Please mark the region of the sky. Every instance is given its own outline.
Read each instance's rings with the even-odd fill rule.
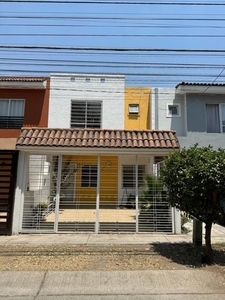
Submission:
[[[40,1],[0,1],[0,76],[43,76],[48,76],[52,73],[58,72],[69,73],[85,73],[122,74],[126,75],[126,85],[153,86],[151,87],[168,86],[174,87],[181,82],[224,83],[225,73],[225,1],[197,1],[172,1],[166,0],[158,1],[142,0],[144,1],[124,0],[60,1],[56,0]]]

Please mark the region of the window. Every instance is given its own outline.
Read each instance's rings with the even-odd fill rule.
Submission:
[[[101,78],[100,81],[101,83],[105,83],[105,78]]]
[[[225,104],[207,104],[206,107],[207,126],[207,132],[210,133],[221,133],[219,132],[225,133]]]
[[[180,104],[167,104],[167,117],[180,117]]]
[[[123,188],[128,188],[130,187],[135,188],[136,185],[135,180],[136,176],[135,171],[136,168],[135,165],[123,165]],[[138,165],[138,186],[144,185],[143,184],[143,178],[145,171],[145,166],[143,165]]]
[[[20,128],[23,126],[24,114],[24,110],[25,102],[24,100],[14,99],[0,99],[0,128],[6,128],[11,129],[16,128]]]
[[[71,108],[71,127],[86,128],[101,128],[101,102],[97,101],[72,101]]]
[[[92,80],[90,78],[86,78],[86,82],[90,83],[89,82]]]
[[[129,104],[129,114],[138,114],[139,112],[139,105],[137,104]]]
[[[82,177],[81,186],[84,187],[97,187],[97,165],[83,165],[82,170]]]

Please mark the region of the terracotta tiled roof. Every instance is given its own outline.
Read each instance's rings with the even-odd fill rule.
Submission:
[[[46,77],[10,77],[0,76],[0,81],[3,82],[44,82],[46,79]]]
[[[166,149],[179,148],[179,142],[176,135],[176,132],[171,130],[127,130],[105,129],[80,129],[38,128],[22,128],[21,133],[16,144],[18,146],[41,147],[63,147],[86,148],[125,148],[129,149],[134,148],[140,148],[144,149],[151,148],[162,148]]]
[[[178,84],[177,84],[175,88],[179,88],[178,87],[183,85],[196,86],[210,86],[217,87],[215,86],[224,87],[225,85],[225,84],[208,83],[194,83],[182,82]]]

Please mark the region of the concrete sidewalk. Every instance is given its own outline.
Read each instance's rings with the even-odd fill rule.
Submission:
[[[225,299],[225,278],[221,271],[215,271],[204,269],[197,269],[196,268],[183,270],[163,270],[111,271],[7,271],[0,271],[0,300],[90,300],[179,300],[212,300],[210,299],[218,300]],[[191,233],[183,235],[159,234],[49,234],[24,234],[12,236],[0,236],[0,244],[138,244],[161,243],[192,242],[192,233]],[[225,242],[225,228],[217,225],[213,225],[212,238],[213,243],[221,242]],[[192,224],[188,224],[188,228],[192,229]]]
[[[185,242],[189,243],[192,242],[192,223],[189,223],[185,226],[191,230],[188,234],[180,234],[176,235],[170,234],[161,234],[157,233],[147,234],[120,234],[116,233],[108,234],[89,234],[85,233],[63,234],[24,234],[8,236],[0,236],[0,244],[138,244],[161,243],[176,243]],[[212,231],[212,243],[216,243],[225,242],[225,228],[214,223]],[[203,244],[204,242],[204,236],[203,238]]]
[[[146,299],[165,300],[179,299],[188,300],[212,299],[217,300],[225,299],[225,283],[223,275],[209,271],[197,270],[155,270],[153,271],[84,271],[80,272],[74,271],[63,272],[49,271],[45,272],[19,271],[10,271],[0,272],[0,282],[1,286],[0,293],[0,299],[27,300],[54,300],[64,300],[73,299],[77,300],[98,299],[118,300],[133,299],[148,300]]]

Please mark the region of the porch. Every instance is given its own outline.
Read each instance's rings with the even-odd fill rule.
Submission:
[[[17,147],[21,150],[19,164],[23,165],[24,175],[19,179],[16,197],[22,199],[20,206],[15,207],[14,217],[19,210],[20,220],[17,216],[17,224],[14,220],[14,231],[25,232],[93,232],[97,233],[104,232],[179,232],[179,213],[167,204],[161,189],[156,186],[148,186],[144,179],[146,175],[157,175],[157,160],[168,154],[168,146],[162,147],[161,143],[157,149],[149,146],[145,148],[142,142],[142,148],[129,147],[120,145],[119,149],[111,148],[97,148],[95,155],[92,147],[83,149],[59,147],[54,149],[46,147]],[[85,130],[79,130],[83,135]],[[148,194],[143,193],[148,188]],[[19,138],[18,146],[21,143]]]

